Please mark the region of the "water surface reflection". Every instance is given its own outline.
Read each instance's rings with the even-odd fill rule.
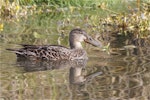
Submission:
[[[16,60],[16,55],[5,50],[5,44],[1,50],[1,73],[0,77],[1,81],[1,99],[12,99],[10,100],[20,99],[45,100],[43,99],[55,100],[59,99],[66,100],[110,100],[127,99],[146,100],[150,99],[150,91],[149,93],[150,85],[150,66],[149,68],[150,62],[149,47],[129,48],[114,49],[108,54],[99,50],[95,49],[88,51],[89,61],[84,60],[68,61],[38,61]],[[14,44],[9,46],[15,46]]]

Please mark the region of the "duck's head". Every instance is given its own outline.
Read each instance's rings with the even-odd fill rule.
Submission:
[[[83,30],[79,29],[74,29],[70,32],[69,37],[69,41],[71,50],[72,49],[77,48],[75,49],[79,48],[83,48],[82,47],[81,41],[82,43],[83,41],[87,43],[92,44],[94,46],[101,47],[102,45],[100,42],[95,40],[90,36]]]

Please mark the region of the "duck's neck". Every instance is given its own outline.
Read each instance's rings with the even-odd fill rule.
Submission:
[[[81,42],[74,42],[70,41],[70,48],[73,49],[83,49]]]

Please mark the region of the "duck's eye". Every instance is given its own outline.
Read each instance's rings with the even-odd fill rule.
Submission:
[[[92,38],[89,38],[89,40],[92,40]]]

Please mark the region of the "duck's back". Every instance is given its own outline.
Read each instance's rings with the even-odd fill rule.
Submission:
[[[87,59],[87,57],[86,52],[82,49],[70,49],[62,46],[54,45],[45,45],[41,46],[31,45],[23,45],[22,44],[23,48],[17,50],[11,49],[7,49],[13,51],[16,53],[16,54],[18,58],[34,59],[49,60],[60,60],[64,59],[68,60],[81,59]]]

